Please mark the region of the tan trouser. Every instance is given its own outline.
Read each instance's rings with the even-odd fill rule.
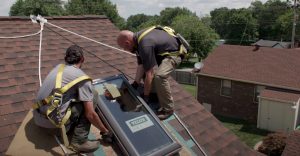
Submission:
[[[160,105],[160,109],[163,109],[167,111],[172,110],[173,110],[174,106],[173,97],[171,96],[171,92],[170,85],[168,81],[168,77],[170,76],[171,72],[175,70],[176,66],[181,62],[181,58],[179,57],[166,57],[155,71],[155,73],[153,81],[155,90],[156,90]]]

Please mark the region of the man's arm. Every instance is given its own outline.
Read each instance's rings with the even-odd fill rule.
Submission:
[[[140,83],[144,73],[144,69],[142,64],[139,64],[136,71],[135,82],[137,82],[139,85]]]
[[[95,111],[93,106],[93,102],[91,101],[87,101],[85,102],[84,103],[84,109],[85,113],[84,111],[86,117],[91,123],[93,125],[97,128],[102,132],[108,132],[107,128],[104,125],[100,119],[98,115]]]
[[[152,86],[152,82],[154,75],[154,71],[153,67],[151,68],[147,71],[145,72],[146,76],[144,86],[144,94],[145,96],[149,96],[149,95],[151,91]]]

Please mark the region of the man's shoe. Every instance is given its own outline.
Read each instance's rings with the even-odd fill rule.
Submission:
[[[109,143],[109,144],[113,142],[113,134],[110,132],[100,132],[100,133],[102,137],[103,142],[108,143]]]
[[[81,152],[90,153],[96,151],[99,147],[99,142],[97,141],[87,141],[81,144],[75,143],[71,143],[70,145],[70,149],[77,152]]]
[[[158,112],[157,116],[160,120],[164,120],[168,118],[172,115],[173,115],[174,111],[175,110],[168,110],[170,111],[162,110]]]

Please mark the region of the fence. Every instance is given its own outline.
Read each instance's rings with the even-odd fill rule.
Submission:
[[[196,85],[196,75],[191,72],[192,69],[176,69],[175,71],[171,73],[171,76],[179,83],[183,84]]]

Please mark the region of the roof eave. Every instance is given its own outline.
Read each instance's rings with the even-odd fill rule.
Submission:
[[[205,73],[204,73],[198,72],[200,73],[196,73],[196,76],[200,76],[198,75],[204,76],[217,78],[221,79],[225,79],[241,82],[260,85],[266,86],[279,88],[291,90],[298,91],[300,91],[300,88],[296,88],[290,87],[279,85],[268,83],[259,82],[255,81],[246,80],[238,79],[222,76],[217,75],[213,75]]]

